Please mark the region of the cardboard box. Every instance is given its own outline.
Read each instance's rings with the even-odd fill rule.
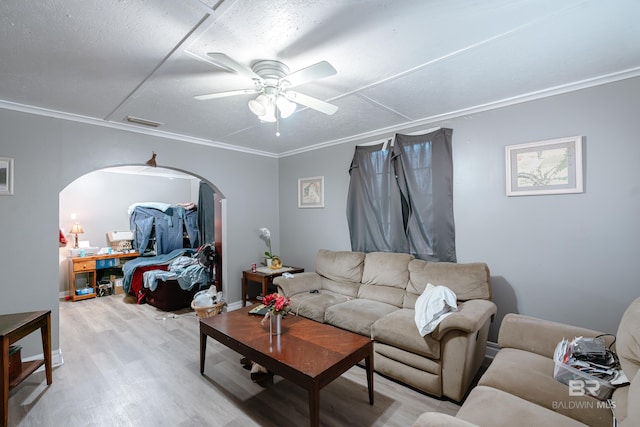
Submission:
[[[117,295],[124,294],[123,283],[123,278],[119,277],[111,276],[111,280],[113,287],[113,291],[114,295]]]

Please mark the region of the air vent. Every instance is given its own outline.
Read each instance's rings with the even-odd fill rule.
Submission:
[[[132,116],[128,116],[124,119],[128,122],[142,125],[152,127],[158,127],[164,124],[162,123],[161,123]]]

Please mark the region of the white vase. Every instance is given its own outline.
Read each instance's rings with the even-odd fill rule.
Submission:
[[[267,267],[269,267],[270,269],[272,262],[272,258],[266,258],[266,263]]]

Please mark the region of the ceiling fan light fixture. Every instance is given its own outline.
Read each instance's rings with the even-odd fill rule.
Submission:
[[[268,103],[269,105],[269,100],[263,93],[255,99],[250,100],[248,103],[250,110],[257,116],[263,116],[267,113]]]
[[[290,116],[296,110],[297,104],[290,101],[283,96],[278,96],[276,103],[279,111],[282,118],[286,118]]]
[[[276,108],[275,104],[271,102],[266,109],[266,113],[263,115],[258,116],[261,121],[266,122],[276,122]]]

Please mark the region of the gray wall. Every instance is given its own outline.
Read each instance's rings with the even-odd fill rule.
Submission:
[[[58,257],[59,193],[74,180],[94,170],[121,165],[144,164],[154,150],[158,154],[157,161],[159,166],[185,171],[212,184],[223,197],[226,220],[223,224],[223,284],[227,300],[232,303],[240,300],[240,273],[258,259],[264,250],[264,243],[258,237],[258,229],[263,226],[269,227],[274,235],[273,246],[275,251],[279,251],[278,190],[264,191],[264,182],[276,182],[278,178],[278,161],[274,158],[243,153],[88,124],[44,117],[16,111],[0,110],[0,156],[15,158],[15,195],[0,197],[0,235],[3,243],[0,247],[0,313],[6,313],[50,309],[53,314],[52,348],[59,349],[59,262]],[[23,356],[42,353],[36,336],[23,340]]]
[[[91,246],[103,248],[109,246],[106,233],[114,231],[130,231],[128,208],[135,202],[160,202],[172,204],[198,201],[198,193],[192,191],[193,187],[192,181],[199,183],[199,179],[172,178],[164,176],[136,175],[128,173],[119,173],[108,171],[95,171],[78,178],[62,190],[59,197],[60,227],[64,230],[68,242],[66,246],[60,249],[60,291],[66,293],[68,289],[68,250],[74,246],[74,236],[69,232],[73,223],[77,222],[81,224],[85,233],[78,236],[79,241],[88,241]],[[76,214],[76,222],[71,219],[71,214]]]
[[[636,136],[640,130],[640,79],[637,78],[424,126],[442,125],[454,129],[454,202],[459,262],[484,261],[490,266],[500,317],[491,331],[494,341],[500,318],[507,312],[518,312],[614,332],[625,306],[640,293],[638,251],[640,243],[640,171],[636,164],[640,151]],[[0,314],[50,308],[53,312],[53,349],[59,348],[57,230],[59,223],[59,193],[71,182],[92,171],[118,165],[143,164],[155,150],[159,165],[185,171],[213,184],[225,199],[223,282],[228,302],[240,301],[240,272],[259,259],[265,245],[257,236],[259,227],[270,227],[273,237],[273,251],[282,255],[284,262],[313,270],[318,248],[350,249],[345,213],[349,166],[355,142],[276,159],[102,127],[0,109],[0,156],[15,158],[15,196],[0,196],[0,235],[4,242],[0,247]],[[586,190],[585,194],[506,198],[504,187],[504,146],[572,135],[586,136]],[[325,175],[325,209],[297,209],[297,178]],[[25,356],[41,352],[37,338],[24,347]],[[264,182],[280,182],[280,192],[264,188]]]
[[[637,78],[431,124],[422,128],[440,126],[453,128],[454,202],[458,262],[484,261],[490,266],[495,301],[500,314],[492,327],[490,339],[496,342],[498,326],[505,313],[515,312],[576,324],[615,334],[622,313],[630,301],[640,296],[640,221],[640,144],[637,137],[640,133],[640,79]],[[345,213],[349,179],[348,170],[355,146],[364,140],[283,158],[280,162],[281,253],[285,261],[313,270],[317,249],[351,250]],[[509,197],[505,195],[504,146],[583,134],[586,142],[586,192],[582,194]],[[296,183],[298,178],[318,175],[325,176],[325,209],[297,209]]]

